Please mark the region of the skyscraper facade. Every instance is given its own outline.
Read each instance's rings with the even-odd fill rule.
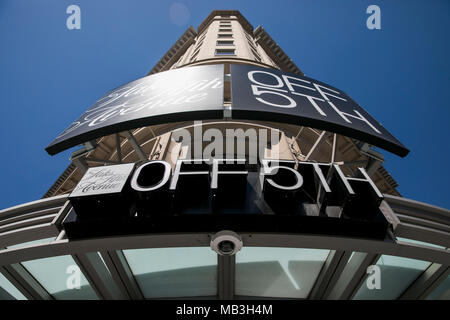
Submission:
[[[261,26],[254,28],[239,11],[219,10],[211,13],[197,28],[188,28],[145,77],[123,85],[107,93],[45,148],[50,155],[80,144],[79,149],[72,154],[71,163],[40,200],[0,211],[0,299],[137,299],[182,298],[236,299],[245,298],[344,299],[450,299],[449,210],[401,197],[395,180],[383,166],[383,155],[375,146],[403,157],[409,152],[406,148],[344,92],[320,81],[307,77]]]

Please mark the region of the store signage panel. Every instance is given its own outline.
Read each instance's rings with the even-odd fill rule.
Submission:
[[[279,231],[278,226],[271,224],[281,222],[289,230],[324,234],[383,237],[387,226],[379,207],[383,197],[364,169],[360,168],[360,178],[346,177],[338,164],[287,161],[261,160],[258,166],[249,166],[245,159],[199,159],[195,161],[187,160],[178,160],[173,168],[168,162],[161,160],[148,161],[133,170],[134,164],[128,164],[90,168],[69,197],[75,212],[67,218],[65,228],[69,238],[112,235],[149,232],[199,231],[209,229],[220,228],[238,231],[266,228],[260,231]],[[290,217],[299,223],[298,228],[286,217]],[[112,184],[111,190],[103,189]]]
[[[245,119],[284,122],[316,128],[337,133],[363,141],[385,149],[403,157],[407,155],[409,150],[353,100],[342,91],[322,82],[309,78],[273,69],[244,65],[231,65],[232,99],[232,119]]]
[[[106,135],[147,125],[187,120],[218,119],[223,118],[223,86],[224,70],[223,65],[210,65],[185,68],[162,72],[133,81],[117,88],[108,93],[98,101],[58,136],[45,150],[52,155],[74,146]]]
[[[107,194],[116,193],[121,193],[130,174],[134,168],[134,163],[107,166],[93,167],[89,168],[85,174],[70,195],[70,197],[77,197]]]

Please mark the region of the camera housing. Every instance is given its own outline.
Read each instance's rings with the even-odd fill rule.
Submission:
[[[224,230],[217,233],[212,236],[210,245],[212,250],[213,250],[218,254],[224,256],[231,256],[235,254],[242,248],[243,244],[241,237],[237,233],[228,230]]]

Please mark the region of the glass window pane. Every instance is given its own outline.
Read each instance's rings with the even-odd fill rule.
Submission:
[[[311,290],[322,267],[329,254],[329,250],[288,248],[252,247],[244,247],[236,254],[236,275],[235,294],[246,296],[275,297],[298,298],[306,298]]]
[[[55,299],[70,300],[74,299],[79,300],[93,300],[98,298],[87,280],[80,271],[80,289],[70,289],[68,285],[76,284],[76,278],[73,278],[77,273],[70,269],[72,265],[78,270],[79,270],[75,262],[71,256],[55,256],[57,257],[52,257],[22,262],[22,264],[30,273]]]
[[[232,40],[218,40],[217,43],[217,45],[225,45],[223,46],[230,45],[228,46],[234,45],[234,41]]]
[[[377,299],[390,300],[397,299],[411,284],[414,281],[428,268],[431,263],[426,261],[387,255],[382,255],[377,262],[376,265],[380,267],[380,277],[381,289],[368,289],[365,280],[353,298],[357,300],[368,300]]]
[[[25,296],[1,273],[0,274],[0,300],[8,300],[12,299],[23,300],[27,300]]]
[[[52,237],[48,238],[31,241],[26,242],[13,245],[7,247],[7,249],[17,248],[29,246],[33,245],[49,243],[55,240],[57,238],[55,237]]]
[[[215,55],[235,55],[235,50],[233,49],[216,49]]]
[[[431,293],[426,299],[429,300],[450,300],[450,274],[438,287],[434,289]]]
[[[399,241],[406,242],[410,243],[415,244],[426,246],[428,246],[436,248],[445,249],[445,247],[443,246],[438,245],[426,242],[416,240],[405,238],[397,237],[398,242]]]
[[[145,298],[181,297],[202,296],[213,296],[217,295],[217,255],[208,247],[184,247],[180,248],[160,248],[125,250],[123,251],[128,263]]]

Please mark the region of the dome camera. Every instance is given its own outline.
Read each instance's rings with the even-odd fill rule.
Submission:
[[[243,243],[241,237],[236,233],[232,231],[225,230],[217,233],[212,236],[210,245],[212,249],[219,255],[228,256],[236,254],[242,247]]]

